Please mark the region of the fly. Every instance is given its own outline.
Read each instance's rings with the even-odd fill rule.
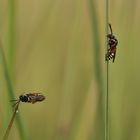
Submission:
[[[117,47],[116,47],[118,43],[118,41],[114,35],[112,29],[111,24],[109,24],[110,32],[107,36],[108,41],[108,45],[109,47],[105,56],[106,61],[108,61],[112,59],[113,63],[115,60],[115,59]]]
[[[10,101],[15,101],[14,107],[15,107],[14,111],[9,124],[4,135],[3,140],[7,140],[9,135],[9,133],[11,129],[13,122],[17,112],[18,112],[18,109],[20,102],[32,103],[33,104],[37,102],[41,102],[41,101],[45,100],[45,96],[43,94],[39,93],[26,93],[28,94],[21,95],[20,94],[19,99],[13,100]]]
[[[20,102],[31,103],[33,104],[37,102],[41,102],[41,101],[45,100],[45,96],[41,93],[29,93],[25,94],[21,95],[20,94],[19,99],[13,100],[10,101],[15,101],[17,102],[13,105],[15,106],[19,104]]]

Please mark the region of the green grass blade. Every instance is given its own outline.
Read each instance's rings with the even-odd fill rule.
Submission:
[[[106,67],[106,82],[105,80],[106,84],[105,87],[106,85],[105,100],[105,140],[109,140],[109,63],[107,60],[106,64],[105,69]],[[106,0],[106,16],[105,14],[106,18],[106,23],[105,28],[106,34],[108,34],[108,30],[109,18],[109,2],[110,1]],[[106,43],[105,41],[106,45],[106,53],[108,49],[107,37],[105,35],[105,37]]]
[[[4,74],[6,82],[8,93],[9,97],[8,95],[9,99],[7,100],[14,99],[14,93],[13,88],[9,74],[8,68],[7,65],[6,59],[2,45],[1,41],[0,43],[0,51],[1,55],[0,56],[1,56],[2,64],[4,70]],[[23,123],[21,118],[18,113],[17,118],[17,124],[19,132],[21,139],[22,140],[27,140],[28,138],[27,134],[23,125]],[[11,108],[12,110],[12,105]]]
[[[99,33],[98,20],[97,16],[98,16],[95,9],[96,9],[95,1],[91,0],[89,0],[89,10],[91,18],[91,26],[93,38],[94,42],[93,40],[93,54],[94,66],[94,70],[96,81],[97,84],[99,89],[98,102],[97,114],[95,127],[93,139],[103,140],[104,138],[104,103],[103,88],[102,71],[100,57],[100,49],[101,45],[100,44]]]

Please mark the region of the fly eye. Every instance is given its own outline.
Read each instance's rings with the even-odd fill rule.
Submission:
[[[23,102],[29,101],[28,100],[27,96],[23,95],[20,95],[19,99]]]

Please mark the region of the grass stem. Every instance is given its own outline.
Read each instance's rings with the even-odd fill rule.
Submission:
[[[4,70],[4,74],[6,82],[8,92],[9,98],[9,100],[14,99],[15,99],[14,96],[14,92],[11,80],[10,78],[7,64],[5,54],[3,49],[1,39],[0,41],[0,55],[1,53],[0,57],[1,55],[2,65]],[[18,113],[17,117],[16,121],[17,119],[17,124],[19,132],[21,139],[22,140],[27,140],[28,138],[27,134],[23,125],[23,121],[22,121],[20,116],[19,115]],[[12,110],[12,107],[11,108]]]
[[[106,87],[105,102],[105,140],[109,140],[109,63],[107,60],[106,65]],[[106,0],[106,23],[105,27],[106,33],[105,37],[106,43],[106,53],[108,49],[108,41],[106,36],[108,33],[109,18],[109,0]]]
[[[3,139],[3,140],[7,140],[8,139],[9,133],[11,129],[12,125],[14,121],[14,119],[18,110],[19,105],[20,101],[19,100],[16,106],[12,116],[9,124],[6,131],[4,136]]]
[[[93,139],[103,140],[104,138],[104,103],[103,86],[103,82],[102,71],[100,57],[101,56],[100,53],[100,46],[101,48],[100,42],[98,22],[98,17],[96,11],[96,5],[94,0],[89,0],[89,7],[91,18],[91,22],[92,28],[91,26],[93,38],[94,42],[93,40],[93,53],[94,59],[93,57],[94,63],[94,69],[95,77],[98,88],[98,103],[97,107],[98,107],[97,109],[96,124],[95,123],[96,129],[94,130],[94,134]]]

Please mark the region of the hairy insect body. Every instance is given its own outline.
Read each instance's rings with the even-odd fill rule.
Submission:
[[[108,41],[108,45],[109,47],[105,56],[106,61],[108,61],[112,59],[113,63],[115,60],[116,52],[117,48],[116,47],[118,43],[118,41],[115,36],[114,36],[112,31],[111,24],[109,24],[110,30],[111,33],[107,35]]]
[[[31,103],[33,104],[37,102],[41,102],[41,101],[45,100],[45,96],[43,94],[39,93],[26,93],[28,94],[21,95],[20,94],[19,99],[15,99],[10,101],[15,101],[15,105],[14,103],[13,106],[18,106],[20,102]]]
[[[20,102],[25,102],[32,103],[32,104],[37,102],[41,102],[41,101],[45,100],[45,96],[43,94],[39,93],[26,93],[28,94],[20,95],[19,98],[20,99],[16,99],[10,100],[16,103],[14,105],[13,103],[14,111],[9,124],[6,130],[5,134],[3,138],[3,140],[7,140],[8,138],[9,133],[13,123],[15,117],[17,112],[18,112],[18,110]]]
[[[22,102],[26,102],[34,104],[34,103],[43,101],[45,98],[45,96],[43,94],[39,93],[27,93],[29,94],[21,95],[19,96],[19,100]]]

